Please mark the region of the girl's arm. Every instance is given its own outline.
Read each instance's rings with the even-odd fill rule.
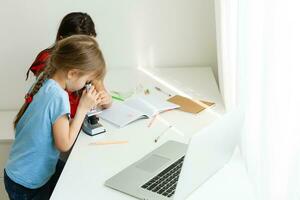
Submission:
[[[64,152],[68,151],[72,146],[75,141],[77,136],[80,131],[81,127],[82,124],[86,114],[89,110],[101,102],[100,94],[94,89],[93,85],[90,90],[87,92],[84,90],[81,97],[76,114],[71,123],[69,121],[66,115],[62,116],[56,120],[52,127],[53,128],[53,132],[55,144],[59,151]]]
[[[112,104],[112,100],[111,96],[108,92],[104,86],[104,85],[102,80],[95,80],[94,79],[93,84],[98,92],[100,92],[101,101],[102,102],[97,105],[100,108],[109,108]]]

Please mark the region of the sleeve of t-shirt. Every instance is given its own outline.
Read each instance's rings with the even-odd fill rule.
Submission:
[[[59,117],[64,116],[62,115],[67,115],[68,119],[70,115],[70,106],[67,93],[64,94],[60,94],[62,95],[56,94],[55,96],[51,102],[50,105],[50,116],[51,124],[53,125]]]

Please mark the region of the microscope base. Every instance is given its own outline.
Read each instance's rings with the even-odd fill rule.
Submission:
[[[92,125],[88,122],[86,121],[88,120],[84,120],[84,122],[82,126],[82,130],[87,134],[91,136],[97,135],[102,133],[106,132],[105,128],[99,123],[95,124],[96,125]]]

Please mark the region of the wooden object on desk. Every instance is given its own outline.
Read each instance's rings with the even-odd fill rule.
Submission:
[[[168,99],[168,101],[176,104],[180,106],[180,108],[179,109],[185,112],[193,113],[195,114],[200,112],[209,107],[214,105],[216,103],[211,102],[194,100],[178,95],[176,95]]]

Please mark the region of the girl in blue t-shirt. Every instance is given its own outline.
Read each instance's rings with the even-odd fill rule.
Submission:
[[[101,94],[92,86],[89,91],[83,90],[76,114],[73,119],[69,122],[70,106],[67,92],[79,91],[87,83],[95,79],[103,79],[105,72],[105,61],[96,41],[92,37],[81,35],[77,35],[68,37],[57,42],[51,54],[46,68],[25,98],[25,102],[16,117],[14,122],[15,132],[15,140],[12,146],[8,161],[4,171],[4,179],[5,187],[10,199],[16,200],[43,199],[49,199],[53,185],[52,177],[54,176],[56,163],[59,157],[59,151],[64,152],[69,150],[73,144],[79,132],[86,113],[92,108],[101,103]]]

